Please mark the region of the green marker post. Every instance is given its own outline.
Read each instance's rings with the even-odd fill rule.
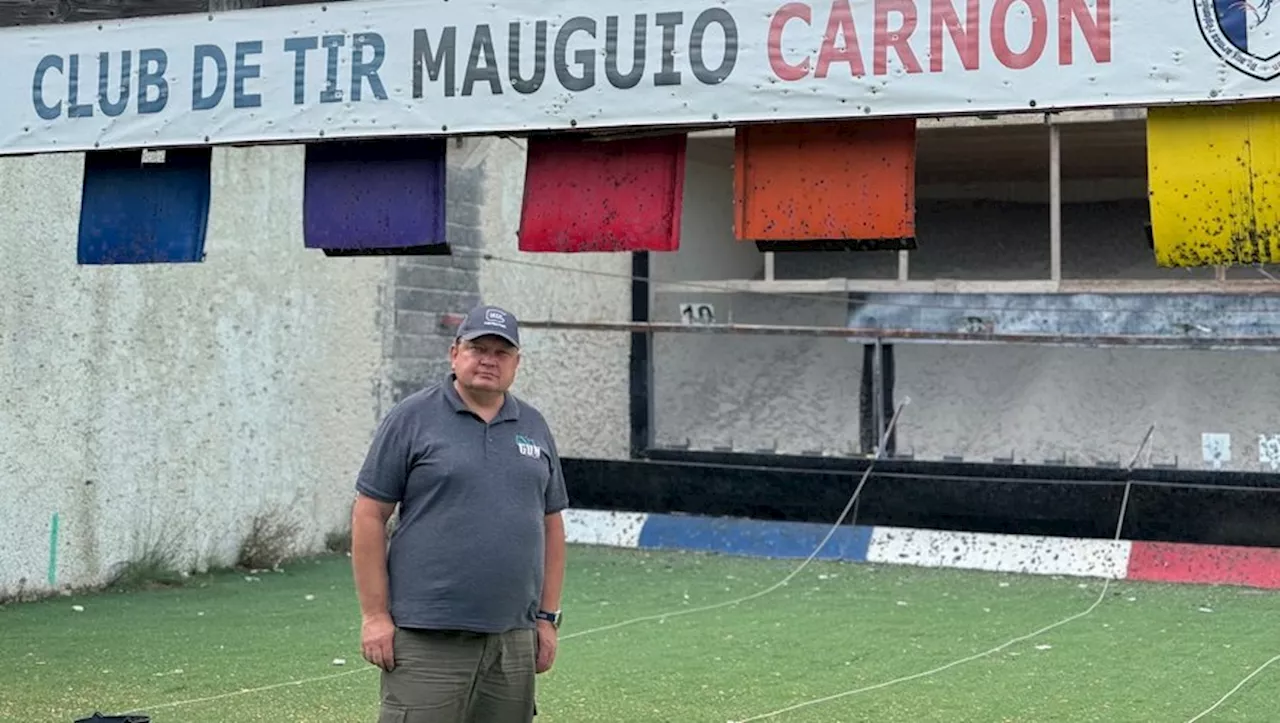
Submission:
[[[48,582],[51,587],[56,586],[57,578],[57,560],[59,529],[59,515],[56,511],[52,516],[50,531],[50,542],[48,572]]]

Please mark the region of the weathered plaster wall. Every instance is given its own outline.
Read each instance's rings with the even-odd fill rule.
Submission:
[[[190,567],[231,562],[254,516],[282,506],[303,525],[301,545],[312,550],[347,522],[352,482],[374,427],[392,403],[445,375],[452,330],[446,318],[482,301],[507,306],[525,318],[618,319],[630,314],[630,260],[626,255],[524,256],[515,247],[522,191],[523,147],[503,138],[454,144],[450,160],[449,229],[456,254],[449,257],[334,259],[304,250],[301,237],[302,148],[219,149],[214,155],[212,208],[205,264],[187,266],[78,268],[75,263],[82,158],[76,154],[0,162],[0,370],[0,593],[48,589],[51,519],[57,513],[60,525],[55,584],[95,584],[160,540]],[[517,391],[544,411],[566,456],[621,457],[628,456],[628,340],[622,335],[529,330]]]
[[[521,254],[517,245],[523,189],[524,143],[509,139],[470,139],[450,143],[448,223],[453,256],[401,258],[394,262],[394,337],[390,350],[391,402],[442,378],[449,371],[448,350],[455,332],[448,315],[464,313],[479,302],[510,308],[519,318],[581,321],[626,319],[630,313],[630,257],[625,254]],[[514,391],[542,410],[554,430],[562,456],[623,459],[629,455],[628,380],[629,342],[625,335],[528,329],[522,332],[524,351]]]
[[[1272,469],[1258,462],[1258,434],[1280,434],[1280,370],[1269,353],[1028,347],[977,347],[902,345],[897,348],[898,394],[913,400],[902,421],[898,450],[934,460],[950,454],[983,461],[1012,455],[1020,462],[1039,463],[1064,459],[1070,464],[1129,463],[1150,424],[1158,425],[1151,447],[1153,463],[1203,469],[1201,433],[1230,433],[1233,458],[1222,467],[1247,470]]]
[[[470,155],[459,153],[460,163],[482,167],[484,206],[480,224],[486,252],[494,257],[481,264],[480,291],[484,302],[506,306],[521,318],[577,321],[630,319],[631,309],[631,259],[629,254],[523,254],[518,251],[517,237],[523,193],[524,145],[505,138],[471,142]],[[556,435],[560,455],[623,460],[629,456],[629,339],[626,334],[528,329],[521,332],[524,349],[515,391],[540,408]]]
[[[512,139],[471,139],[450,143],[448,214],[452,257],[399,258],[395,263],[394,296],[395,328],[390,354],[391,403],[448,374],[448,349],[454,333],[446,318],[482,302],[506,307],[522,319],[613,320],[630,318],[630,256],[625,254],[521,254],[517,242],[522,200],[525,154],[523,142]],[[562,456],[622,459],[629,455],[629,340],[623,334],[527,329],[522,332],[524,347],[515,392],[540,409],[552,427]]]
[[[1150,424],[1159,424],[1152,446],[1154,463],[1202,468],[1201,433],[1231,434],[1231,469],[1259,469],[1259,438],[1280,435],[1280,368],[1268,353],[920,344],[895,345],[897,399],[912,398],[899,427],[897,452],[931,460],[953,455],[984,461],[1012,456],[1021,461],[1065,460],[1073,465],[1129,461]],[[656,342],[656,436],[659,444],[753,450],[777,445],[782,452],[857,450],[859,385],[862,356],[860,346],[831,338],[664,334]],[[1035,182],[922,187],[917,217],[920,251],[911,253],[911,277],[1004,280],[1049,276],[1047,187]],[[1074,180],[1064,183],[1064,276],[1071,278],[1212,278],[1212,269],[1174,270],[1155,268],[1143,231],[1146,216],[1142,179],[1115,178],[1102,181]],[[655,257],[654,274],[661,280],[763,278],[764,256],[732,239],[731,153],[725,144],[692,142],[684,238],[679,253]],[[680,302],[711,302],[719,322],[844,326],[848,320],[845,294],[778,295],[701,293],[693,289],[657,295],[655,317],[676,322]],[[898,261],[895,253],[803,253],[775,255],[776,278],[896,278]],[[1260,278],[1256,269],[1232,269],[1230,278]]]
[[[799,337],[685,334],[656,334],[654,345],[654,437],[658,446],[690,445],[695,448],[726,446],[749,451],[768,449],[794,453],[817,450],[856,451],[859,442],[858,397],[862,360],[861,348],[841,340]],[[660,281],[694,283],[678,290],[659,290],[654,296],[652,313],[655,321],[678,322],[681,303],[708,303],[714,307],[717,322],[844,326],[848,310],[843,298],[780,297],[751,294],[710,294],[696,286],[697,280],[759,278],[763,271],[763,257],[753,245],[732,240],[732,146],[693,140],[690,144],[680,251],[673,254],[652,254],[651,274]]]
[[[384,400],[385,408],[423,387],[441,380],[449,371],[448,351],[456,331],[449,316],[465,312],[480,302],[480,266],[484,240],[481,228],[482,207],[484,203],[482,169],[454,162],[449,165],[447,183],[447,230],[453,253],[447,256],[393,257],[387,300],[391,308],[388,338],[389,397]]]
[[[49,588],[51,518],[60,520],[56,585],[103,583],[119,565],[163,540],[189,566],[231,562],[253,517],[279,506],[302,523],[301,544],[313,548],[346,522],[352,481],[378,413],[383,359],[380,318],[386,260],[334,260],[303,249],[301,235],[302,153],[299,147],[218,150],[214,156],[212,206],[205,264],[167,267],[77,267],[75,263],[82,158],[78,155],[6,159],[0,166],[0,593]]]
[[[525,319],[626,320],[630,312],[630,257],[620,254],[524,255],[517,248],[525,150],[517,140],[483,139],[451,144],[449,222],[456,255],[445,258],[339,260],[304,251],[300,235],[302,150],[295,147],[218,150],[207,262],[197,266],[158,268],[77,268],[74,263],[81,161],[78,155],[6,160],[0,168],[0,529],[0,591],[47,587],[50,518],[59,514],[58,583],[103,582],[115,567],[166,534],[177,534],[184,559],[194,566],[229,561],[253,517],[279,504],[299,515],[309,547],[345,523],[351,482],[376,422],[393,402],[444,374],[451,331],[441,320],[480,301],[507,306]],[[1154,461],[1199,466],[1201,432],[1232,434],[1232,468],[1257,468],[1258,435],[1279,434],[1280,371],[1262,354],[899,344],[896,348],[898,396],[913,398],[899,432],[898,450],[924,459],[955,455],[1093,463],[1127,458],[1150,422],[1158,421]],[[857,448],[861,348],[837,339],[668,334],[655,339],[655,437],[659,444],[849,453]],[[626,458],[628,448],[628,335],[618,333],[529,331],[517,391],[545,411],[565,456]],[[912,260],[912,277],[1017,278],[1047,271],[1047,238],[1035,187],[970,187],[921,193],[920,252]],[[762,277],[764,256],[732,239],[731,151],[696,141],[692,145],[681,252],[652,255],[653,274],[661,280]],[[1133,182],[1075,185],[1064,217],[1066,275],[1177,275],[1149,267]],[[842,326],[848,314],[844,295],[724,295],[690,289],[655,294],[654,318],[675,321],[681,303],[709,301],[722,321]],[[790,254],[777,256],[777,277],[894,276],[893,254]]]

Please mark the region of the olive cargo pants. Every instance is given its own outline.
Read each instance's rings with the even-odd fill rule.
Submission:
[[[490,635],[456,631],[428,631],[397,629],[393,641],[395,668],[381,674],[381,709],[378,723],[531,723],[534,713],[537,632],[531,629]]]

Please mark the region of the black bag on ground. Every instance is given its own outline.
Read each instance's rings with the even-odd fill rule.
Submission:
[[[151,723],[150,717],[142,715],[105,716],[99,712],[95,712],[91,717],[79,719],[74,723]]]

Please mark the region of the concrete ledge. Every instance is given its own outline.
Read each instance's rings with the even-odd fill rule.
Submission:
[[[752,520],[669,515],[651,515],[642,529],[638,546],[647,549],[684,549],[773,558],[805,558],[811,555],[831,529],[831,525],[787,522],[767,522]],[[847,526],[836,531],[817,556],[817,559],[859,561],[865,561],[872,536],[872,528]]]
[[[1216,546],[1170,543],[1133,542],[1127,579],[1179,583],[1221,584],[1270,589],[1280,589],[1280,549],[1248,547]]]
[[[649,516],[645,513],[568,509],[563,514],[568,542],[574,543],[629,548],[638,548],[641,531]]]
[[[880,527],[873,530],[871,548],[867,558],[869,562],[1030,574],[1057,575],[1124,579],[1127,573],[1130,554],[1130,542],[1093,539],[1080,539]]]
[[[1043,575],[1053,575],[1196,584],[1221,584],[1280,590],[1280,549],[1219,546],[996,534],[887,527],[846,526],[836,531],[816,559]],[[679,549],[771,558],[806,559],[830,531],[830,525],[815,523],[773,522],[756,520],[571,509],[565,512],[567,534],[571,543],[643,549]]]

